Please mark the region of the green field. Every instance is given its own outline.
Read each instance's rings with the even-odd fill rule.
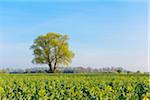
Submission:
[[[0,100],[52,100],[149,100],[150,98],[150,88],[149,84],[150,82],[149,75],[143,74],[119,74],[105,73],[101,73],[99,74],[0,74]]]

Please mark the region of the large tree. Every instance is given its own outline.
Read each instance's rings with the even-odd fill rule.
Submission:
[[[67,65],[71,62],[73,57],[74,57],[74,53],[69,49],[68,38],[68,36],[67,35],[63,35],[59,33],[54,33],[50,32],[45,35],[41,35],[37,37],[34,41],[33,46],[32,44],[31,49],[33,49],[34,54],[35,58],[31,61],[34,63],[39,64],[47,64],[49,67],[49,72],[51,73],[55,72],[55,71],[59,64],[60,65]]]

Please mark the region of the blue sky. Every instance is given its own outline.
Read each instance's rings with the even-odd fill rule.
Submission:
[[[117,67],[122,67],[129,70],[139,70],[144,71],[148,70],[148,45],[147,41],[148,33],[148,5],[146,1],[142,0],[104,0],[100,1],[96,0],[85,0],[79,1],[72,0],[72,2],[68,0],[61,1],[59,0],[49,2],[48,0],[40,1],[31,0],[31,1],[20,0],[8,1],[0,0],[0,67],[21,68],[32,67],[41,65],[32,65],[31,61],[33,57],[32,54],[32,50],[29,50],[29,48],[35,38],[39,35],[44,34],[48,32],[57,32],[69,35],[70,39],[69,41],[70,47],[75,53],[75,58],[70,66],[102,67],[108,67],[112,66]]]

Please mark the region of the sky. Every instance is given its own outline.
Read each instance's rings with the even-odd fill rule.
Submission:
[[[30,62],[34,58],[32,50],[29,49],[33,42],[33,41],[37,36],[51,32],[66,34],[69,36],[70,40],[69,39],[70,49],[75,53],[75,57],[70,65],[71,66],[76,67],[80,66],[87,67],[99,68],[106,67],[121,67],[125,69],[133,71],[137,70],[144,71],[148,71],[148,9],[148,5],[147,0],[83,0],[52,0],[50,1],[46,0],[40,1],[42,0],[0,0],[0,68],[27,68],[34,67],[42,65],[35,65]]]

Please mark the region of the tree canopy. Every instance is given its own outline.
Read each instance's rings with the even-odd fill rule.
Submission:
[[[31,47],[32,50],[33,48],[34,58],[32,61],[33,63],[40,64],[48,64],[49,68],[49,72],[55,72],[55,71],[59,64],[60,65],[67,65],[71,62],[73,57],[74,57],[74,53],[69,49],[68,39],[69,39],[67,35],[63,35],[59,33],[56,33],[50,32],[45,35],[41,35],[37,37],[34,41],[33,45]]]

